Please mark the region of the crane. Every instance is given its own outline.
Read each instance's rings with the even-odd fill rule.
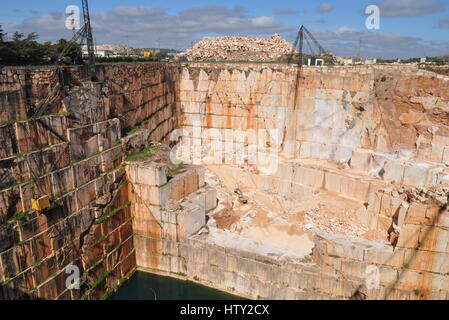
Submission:
[[[65,85],[64,67],[62,66],[66,56],[75,45],[81,44],[86,41],[88,52],[88,62],[87,60],[89,76],[91,81],[96,81],[95,57],[93,36],[90,21],[90,17],[88,4],[88,0],[82,0],[84,23],[80,30],[75,33],[70,41],[68,41],[66,45],[58,56],[56,63],[56,71],[59,76],[59,81],[53,84],[47,97],[30,111],[31,115],[34,117],[40,116],[46,113],[53,100],[57,97],[58,93]]]
[[[309,40],[309,38],[318,49],[319,53],[319,55],[322,55],[327,52],[315,38],[309,30],[303,25],[302,25],[298,33],[295,41],[293,47],[292,51],[289,56],[288,63],[289,64],[291,63],[296,49],[299,43],[299,60],[298,64],[301,68],[303,65],[303,59],[304,51],[303,53],[304,45],[304,40],[306,41],[312,53],[313,51],[311,44]]]
[[[84,23],[80,30],[75,33],[72,38],[67,44],[63,50],[58,57],[58,62],[61,62],[70,50],[77,44],[81,44],[85,42],[87,46],[88,56],[87,63],[90,77],[93,82],[96,78],[95,63],[95,56],[94,43],[91,24],[90,19],[90,15],[89,11],[88,0],[82,0],[83,9],[83,13]]]
[[[85,31],[84,37],[85,37],[87,43],[88,55],[88,65],[89,71],[91,78],[91,80],[95,80],[96,76],[94,75],[96,74],[95,67],[95,61],[94,42],[92,32],[88,2],[88,0],[82,0],[83,8],[84,25]]]

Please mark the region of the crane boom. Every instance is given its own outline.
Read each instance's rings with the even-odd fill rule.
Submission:
[[[312,39],[312,40],[319,49],[320,53],[321,54],[325,52],[326,51],[315,38],[308,29],[304,27],[304,30],[310,39]]]
[[[306,40],[309,47],[311,51],[313,51],[310,43],[309,38],[319,50],[319,54],[321,55],[326,52],[326,51],[315,38],[312,34],[306,27],[302,25],[299,31],[293,46],[293,48],[288,60],[288,64],[290,64],[295,53],[296,48],[299,42],[299,66],[303,66],[303,60],[302,62],[303,56],[304,40]]]
[[[84,21],[85,35],[87,44],[88,54],[88,66],[91,79],[92,80],[94,80],[96,76],[95,65],[95,61],[94,42],[92,32],[88,2],[88,0],[82,0],[83,10]]]

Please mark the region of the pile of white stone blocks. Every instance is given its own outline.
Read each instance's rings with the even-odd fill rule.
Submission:
[[[169,169],[167,164],[152,162],[144,163],[129,163],[127,167],[127,173],[130,189],[130,198],[133,205],[132,211],[135,218],[134,223],[134,232],[145,237],[171,239],[187,238],[200,230],[206,223],[206,214],[217,206],[217,200],[216,191],[206,185],[204,178],[206,172],[202,167],[191,166],[183,167],[172,179],[167,176]]]

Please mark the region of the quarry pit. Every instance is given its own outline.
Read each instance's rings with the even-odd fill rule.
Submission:
[[[50,68],[1,68],[0,78],[0,299],[96,300],[109,298],[137,270],[191,281],[249,299],[311,300],[316,299],[449,299],[449,104],[448,77],[408,65],[309,67],[268,63],[190,63],[97,65],[98,82],[90,82],[84,67]],[[81,278],[79,289],[67,288],[68,269],[78,268]],[[51,207],[39,212],[32,208],[32,200],[48,195]],[[46,106],[45,115],[33,118],[33,110]]]

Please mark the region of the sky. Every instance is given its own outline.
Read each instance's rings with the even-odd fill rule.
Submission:
[[[184,50],[203,37],[231,35],[248,36],[266,36],[276,33],[293,42],[301,25],[307,26],[324,48],[342,56],[357,56],[360,48],[361,56],[375,58],[404,58],[428,56],[437,56],[449,53],[449,0],[330,0],[326,1],[304,0],[207,0],[164,0],[89,0],[92,25],[96,44],[128,44],[133,47],[158,47]],[[0,24],[10,36],[15,30],[25,33],[37,32],[40,36],[40,41],[55,41],[60,38],[70,38],[72,32],[65,27],[65,11],[67,6],[74,5],[81,7],[81,0],[25,0],[9,1],[3,0],[0,11]],[[364,10],[370,5],[377,5],[380,10],[380,29],[368,29],[365,23],[368,17]]]

